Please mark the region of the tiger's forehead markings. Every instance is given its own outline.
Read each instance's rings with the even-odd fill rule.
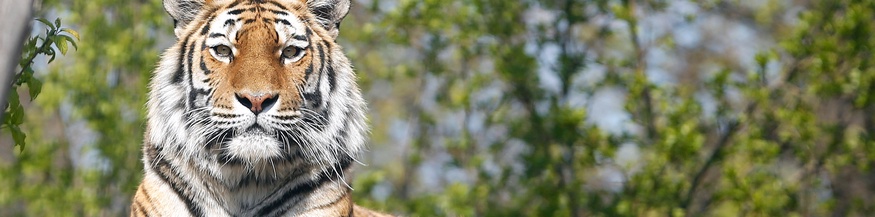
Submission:
[[[201,34],[206,35],[208,40],[213,42],[208,44],[215,45],[221,43],[227,43],[236,42],[238,34],[244,26],[259,21],[268,26],[273,26],[277,34],[276,42],[282,44],[289,45],[294,43],[289,41],[290,38],[300,41],[306,41],[305,36],[305,25],[299,17],[289,12],[287,7],[279,3],[272,1],[263,1],[251,0],[249,1],[236,1],[230,5],[220,9],[218,14],[211,18],[209,22],[204,28]],[[295,5],[294,9],[299,9],[300,5]]]
[[[279,36],[278,41],[281,43],[285,43],[286,46],[290,45],[294,45],[302,48],[307,46],[306,43],[305,31],[306,27],[304,23],[299,17],[282,11],[278,11],[279,13],[274,13],[274,25],[275,29]]]

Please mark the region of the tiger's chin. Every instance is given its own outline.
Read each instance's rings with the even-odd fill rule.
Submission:
[[[242,133],[228,141],[225,148],[229,157],[239,160],[251,165],[260,163],[260,162],[279,157],[282,155],[281,144],[275,137],[261,129],[254,129]]]

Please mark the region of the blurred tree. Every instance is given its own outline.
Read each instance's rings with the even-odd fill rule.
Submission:
[[[369,47],[356,64],[370,82],[391,86],[376,89],[375,99],[402,99],[398,102],[371,101],[378,123],[400,122],[404,124],[376,126],[375,134],[402,134],[392,139],[374,140],[377,146],[401,147],[404,157],[400,167],[365,172],[358,178],[357,191],[361,202],[415,216],[688,216],[865,215],[872,212],[872,184],[871,96],[874,73],[868,73],[872,1],[767,1],[755,3],[728,1],[518,1],[460,0],[456,1],[425,1],[371,2],[376,26],[368,27],[372,38],[390,40],[385,53]]]
[[[130,198],[140,179],[142,166],[139,152],[142,135],[143,108],[148,77],[158,58],[155,41],[167,36],[170,28],[159,0],[134,2],[113,0],[92,1],[45,1],[36,16],[59,15],[82,35],[78,50],[70,53],[76,58],[59,58],[58,67],[50,67],[50,73],[34,75],[44,79],[42,92],[33,105],[27,105],[28,115],[22,126],[27,135],[25,151],[12,153],[11,146],[3,148],[0,189],[0,216],[118,216],[127,214]]]
[[[871,52],[875,0],[666,1],[662,0],[469,0],[381,1],[357,0],[339,38],[356,67],[371,110],[372,148],[353,182],[357,203],[407,216],[862,216],[875,212],[875,175],[872,171],[875,148],[875,78]],[[13,152],[9,136],[0,138],[0,215],[94,215],[123,216],[140,175],[139,153],[147,79],[157,59],[158,50],[170,46],[170,27],[158,0],[132,2],[113,0],[77,1],[47,0],[41,14],[59,14],[83,34],[80,49],[45,76],[45,86],[35,104],[25,105],[29,114],[23,125],[28,145],[24,152]]]

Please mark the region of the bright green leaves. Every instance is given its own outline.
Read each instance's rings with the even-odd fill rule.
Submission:
[[[61,19],[59,18],[53,23],[43,18],[35,19],[46,26],[46,30],[44,35],[38,35],[27,39],[24,43],[21,61],[19,63],[20,71],[15,75],[9,96],[9,103],[4,111],[3,120],[3,128],[8,128],[12,136],[17,147],[23,151],[25,146],[25,140],[26,136],[20,127],[24,119],[24,110],[20,102],[17,88],[23,84],[27,84],[29,99],[32,101],[39,95],[42,90],[43,82],[38,78],[36,78],[33,66],[35,58],[40,55],[44,55],[49,57],[49,63],[55,60],[56,54],[56,48],[64,56],[68,51],[68,43],[72,44],[74,49],[78,49],[76,42],[79,38],[79,34],[75,31],[71,29],[61,27]]]
[[[79,40],[79,34],[74,30],[61,27],[61,19],[57,18],[53,24],[44,18],[38,18],[36,20],[47,26],[44,36],[35,36],[29,39],[25,46],[25,57],[23,57],[22,61],[32,61],[36,54],[41,54],[49,56],[49,64],[56,58],[55,48],[56,49],[61,52],[62,55],[66,55],[68,48],[68,43],[73,45],[74,49],[78,49],[77,41]],[[40,46],[35,46],[38,41],[42,43]]]

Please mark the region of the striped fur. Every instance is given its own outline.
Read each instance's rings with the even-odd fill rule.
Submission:
[[[367,131],[365,115],[366,107],[355,81],[355,75],[348,60],[335,40],[340,22],[348,11],[349,0],[164,0],[165,8],[174,19],[178,43],[164,53],[152,79],[148,107],[148,121],[143,150],[145,176],[135,195],[131,209],[131,216],[378,216],[383,215],[353,205],[346,175],[364,147]]]

